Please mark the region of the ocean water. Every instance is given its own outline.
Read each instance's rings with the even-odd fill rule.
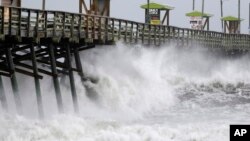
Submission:
[[[225,141],[229,140],[229,124],[250,124],[250,57],[246,55],[235,57],[225,56],[208,50],[204,48],[177,48],[172,46],[154,47],[143,47],[139,45],[126,45],[119,42],[117,45],[108,47],[102,46],[81,53],[84,72],[87,77],[95,81],[89,81],[82,84],[77,74],[75,72],[75,81],[79,98],[80,112],[78,115],[74,114],[73,109],[68,78],[63,76],[60,81],[65,113],[58,115],[52,81],[50,77],[46,76],[41,82],[45,115],[45,120],[38,119],[33,79],[22,75],[18,75],[19,86],[24,109],[24,115],[17,115],[12,93],[10,87],[10,83],[8,78],[3,78],[5,90],[8,102],[9,112],[5,113],[0,107],[0,141],[218,141]],[[86,87],[91,88],[91,93]]]

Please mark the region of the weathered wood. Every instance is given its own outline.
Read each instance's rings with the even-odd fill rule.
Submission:
[[[145,35],[144,37],[145,33],[145,24],[141,25],[143,26],[142,29],[142,36],[141,34],[142,38],[141,36],[142,40],[142,44],[144,44],[144,39]]]
[[[136,34],[135,43],[138,43],[139,30],[139,25],[140,24],[136,23]]]
[[[60,113],[63,113],[64,111],[62,99],[60,87],[58,77],[58,75],[56,67],[56,60],[55,56],[54,49],[51,43],[48,43],[48,50],[50,58],[51,68],[51,69],[53,76],[53,80],[55,91],[57,103],[58,109]]]
[[[19,37],[34,37],[38,43],[41,37],[52,38],[56,37],[60,39],[60,38],[65,37],[69,37],[75,41],[79,41],[83,37],[86,43],[87,42],[91,43],[94,40],[103,40],[107,43],[108,39],[114,41],[116,36],[119,40],[123,36],[124,41],[127,42],[137,43],[139,38],[143,43],[145,39],[148,40],[148,43],[158,45],[167,40],[178,41],[177,43],[186,44],[191,37],[197,44],[202,45],[206,45],[209,40],[211,40],[211,45],[214,46],[228,47],[231,44],[226,44],[222,45],[223,42],[228,42],[227,36],[223,36],[218,42],[217,32],[207,31],[199,31],[189,32],[189,29],[168,26],[162,25],[150,25],[142,23],[126,20],[113,18],[94,15],[79,14],[67,12],[59,11],[46,11],[31,9],[12,7],[1,6],[0,9],[2,10],[1,14],[2,20],[4,17],[4,8],[8,8],[9,12],[8,21],[1,20],[1,33],[8,36],[13,35]],[[245,47],[249,50],[250,46],[247,42],[249,40],[249,35],[241,34],[238,37],[231,34],[230,37],[232,40],[240,42],[237,46],[233,45],[234,48]],[[28,17],[24,17],[21,13],[27,13]],[[180,35],[180,31],[187,34]],[[84,38],[81,33],[85,33]],[[116,28],[115,23],[119,24]],[[209,39],[204,40],[205,36]],[[26,23],[26,27],[22,24]],[[45,20],[39,20],[40,18]],[[74,19],[77,17],[78,20]],[[246,35],[248,38],[245,38]],[[247,41],[242,40],[246,39]],[[134,29],[136,25],[136,29]]]
[[[79,108],[77,95],[76,91],[75,82],[73,74],[73,71],[71,61],[72,61],[71,58],[71,53],[70,48],[69,41],[66,41],[69,39],[63,39],[65,40],[64,42],[64,46],[66,53],[65,59],[66,59],[68,74],[69,72],[69,76],[71,91],[73,102],[75,113],[79,113]]]
[[[11,52],[11,48],[13,48],[14,45],[13,44],[10,46],[13,46],[6,49],[6,57],[9,67],[8,65],[10,72],[9,72],[11,76],[10,80],[11,78],[11,84],[14,96],[14,98],[16,105],[17,113],[22,115],[23,113],[21,98],[19,92],[18,85],[16,77],[14,64]]]
[[[8,110],[8,106],[6,97],[3,83],[1,75],[0,76],[0,101],[3,109],[6,113]]]
[[[42,100],[41,89],[40,85],[39,76],[37,64],[35,51],[33,43],[30,48],[31,55],[32,65],[34,75],[34,79],[36,91],[37,103],[39,116],[42,120],[44,117],[43,104]]]

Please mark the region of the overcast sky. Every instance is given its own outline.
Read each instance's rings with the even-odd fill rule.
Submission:
[[[111,0],[111,17],[122,18],[142,22],[144,22],[144,10],[140,9],[140,5],[146,3],[148,0]],[[170,12],[170,24],[174,26],[183,27],[189,27],[188,17],[185,17],[185,13],[192,11],[192,0],[152,0],[150,1],[168,5],[175,7],[175,9]],[[210,21],[210,29],[216,31],[221,31],[220,14],[220,0],[205,0],[205,12],[214,15]],[[47,0],[46,7],[48,9],[69,11],[72,12],[78,12],[78,0]],[[241,17],[246,20],[242,21],[241,29],[242,33],[248,33],[248,29],[249,21],[248,19],[249,15],[249,6],[250,0],[241,0]],[[238,13],[237,14],[238,8],[238,0],[224,0],[224,16],[232,15],[237,17]],[[37,8],[41,8],[42,0],[23,0],[22,6],[24,7]],[[196,10],[201,10],[201,4],[202,0],[196,0]],[[89,0],[84,0],[87,1]]]

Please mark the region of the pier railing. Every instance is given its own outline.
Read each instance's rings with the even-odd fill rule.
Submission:
[[[246,34],[227,34],[219,32],[195,30],[191,29],[160,25],[153,25],[126,20],[108,17],[103,17],[95,15],[89,15],[58,11],[52,11],[11,7],[6,7],[0,6],[0,33],[3,41],[4,35],[13,36],[17,36],[18,38],[27,37],[32,37],[38,41],[42,38],[51,38],[58,39],[67,37],[76,42],[83,38],[87,42],[91,42],[98,41],[104,43],[110,41],[122,40],[126,42],[132,43],[149,44],[160,45],[163,43],[169,43],[174,41],[180,45],[188,45],[195,44],[212,47],[224,47],[230,49],[237,49],[248,50],[250,47],[250,36]]]

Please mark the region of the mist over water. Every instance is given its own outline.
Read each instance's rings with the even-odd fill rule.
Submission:
[[[24,108],[24,116],[16,116],[14,101],[8,78],[4,78],[4,85],[10,110],[8,114],[3,113],[0,107],[0,140],[7,141],[53,141],[57,140],[64,141],[155,141],[200,141],[229,140],[229,124],[250,124],[250,60],[249,55],[243,55],[239,57],[232,57],[226,56],[210,51],[205,48],[178,48],[173,46],[153,47],[145,47],[138,45],[127,45],[120,43],[114,46],[101,46],[94,49],[85,51],[81,53],[83,67],[85,75],[96,83],[88,82],[81,83],[79,76],[75,73],[75,81],[79,100],[80,110],[80,115],[74,115],[68,77],[60,80],[65,110],[65,114],[60,115],[57,111],[55,96],[52,82],[50,77],[46,76],[41,82],[45,114],[46,116],[45,120],[41,121],[37,119],[37,112],[35,92],[33,79],[22,75],[18,75],[19,86]],[[87,86],[92,89],[94,93],[89,92],[85,87]]]

